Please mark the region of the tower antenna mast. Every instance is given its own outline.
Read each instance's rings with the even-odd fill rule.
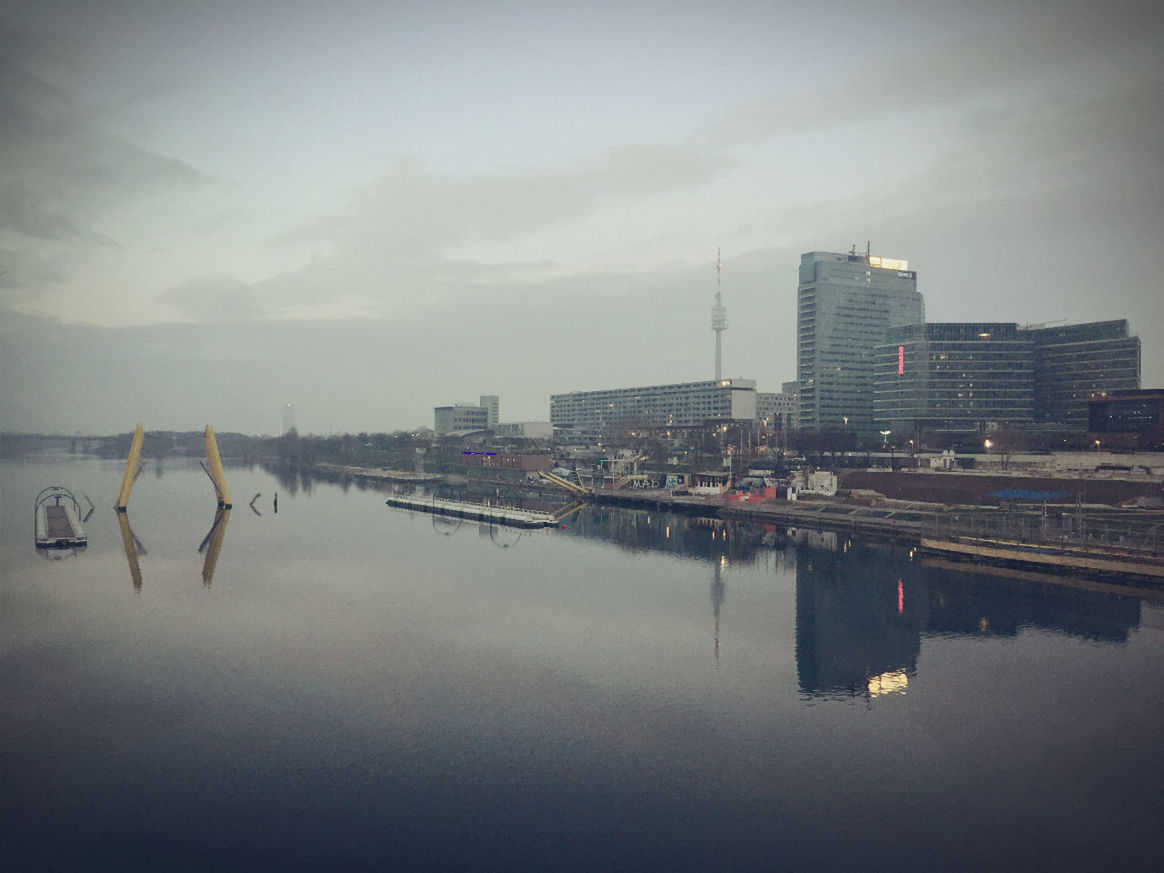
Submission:
[[[720,279],[722,267],[721,250],[717,247],[716,285],[715,303],[712,308],[711,315],[711,328],[715,333],[716,337],[715,360],[715,380],[719,382],[722,378],[722,333],[727,327],[726,307],[722,303],[722,297],[720,289]]]

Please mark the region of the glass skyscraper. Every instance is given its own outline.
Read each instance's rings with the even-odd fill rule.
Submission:
[[[797,330],[798,425],[801,429],[847,431],[867,435],[874,432],[873,398],[874,348],[885,341],[887,328],[905,325],[921,325],[924,321],[924,301],[916,286],[916,273],[909,270],[907,262],[858,252],[849,253],[811,252],[802,255],[799,272]]]
[[[1067,425],[1081,431],[1088,426],[1088,398],[1110,391],[1140,389],[1141,350],[1139,337],[1129,335],[1128,321],[1120,319],[1108,321],[1027,329],[1022,331],[1035,344],[1035,421]]]
[[[959,433],[986,431],[991,424],[1027,425],[1032,421],[1035,391],[1033,341],[1014,323],[934,323],[891,328],[876,349],[876,368],[874,378],[874,418],[877,428],[919,438],[928,430]]]

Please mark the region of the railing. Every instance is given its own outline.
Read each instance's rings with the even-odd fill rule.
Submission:
[[[1083,511],[1068,511],[1057,517],[1033,512],[983,509],[967,512],[951,512],[926,520],[922,527],[922,535],[927,538],[946,541],[977,540],[1052,548],[1071,553],[1161,557],[1164,546],[1161,530],[1164,523],[1137,513],[1099,513]]]

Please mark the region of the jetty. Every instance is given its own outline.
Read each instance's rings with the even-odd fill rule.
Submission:
[[[525,529],[532,529],[558,526],[558,520],[554,515],[544,512],[495,506],[464,501],[432,497],[428,498],[403,495],[393,495],[385,501],[388,506],[433,514],[480,521],[501,525]]]
[[[87,537],[81,525],[80,506],[75,496],[66,488],[59,486],[50,486],[39,493],[35,502],[35,544],[38,549],[57,548],[79,548],[87,545]]]
[[[1105,549],[1101,552],[1064,544],[1022,543],[961,536],[937,539],[922,536],[920,543],[922,554],[960,562],[1120,579],[1164,584],[1164,560],[1159,555],[1136,550]]]

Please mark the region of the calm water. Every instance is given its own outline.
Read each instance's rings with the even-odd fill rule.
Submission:
[[[235,508],[199,553],[216,517],[212,486],[196,464],[152,461],[134,488],[128,520],[144,552],[128,557],[113,504],[123,462],[39,458],[0,465],[0,870],[132,870],[1159,870],[1164,806],[1164,612],[1159,604],[928,569],[899,548],[758,527],[713,527],[655,513],[583,510],[560,529],[525,535],[389,510],[376,490],[274,478],[259,468],[227,469]],[[55,483],[93,498],[87,550],[48,561],[32,547],[32,506],[37,491]]]

